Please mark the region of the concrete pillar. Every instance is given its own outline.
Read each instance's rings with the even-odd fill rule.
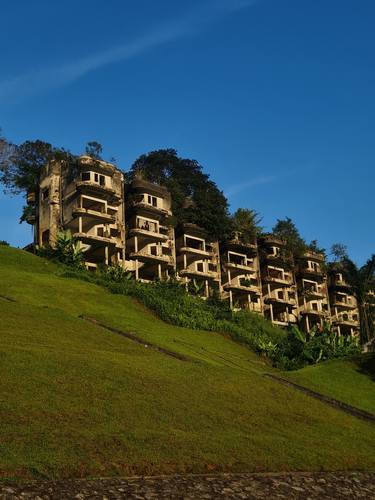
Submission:
[[[108,246],[105,246],[105,264],[108,265],[109,263],[109,251]]]
[[[205,292],[207,299],[209,296],[209,287],[208,280],[205,280]]]
[[[137,258],[135,261],[135,276],[137,281],[139,278],[139,271],[138,262],[139,262]]]
[[[162,268],[160,262],[158,265],[158,277],[161,281],[162,275]]]
[[[271,302],[270,307],[270,314],[271,318],[270,318],[273,323],[274,319],[273,310],[273,305]]]
[[[308,315],[305,315],[306,321],[306,331],[309,332],[310,332],[310,327]]]
[[[231,289],[229,292],[230,308],[233,309],[233,293]]]
[[[134,249],[135,253],[138,253],[138,238],[139,237],[135,236]]]
[[[184,269],[187,269],[187,257],[185,252],[183,256],[184,262]]]
[[[82,225],[82,217],[79,217],[78,220],[78,232],[81,233],[83,232]]]

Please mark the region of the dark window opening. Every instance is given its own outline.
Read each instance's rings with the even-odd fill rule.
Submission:
[[[99,176],[96,172],[94,175],[94,181],[97,182],[99,181]]]
[[[81,175],[82,182],[83,181],[90,181],[90,172],[83,172]]]
[[[101,186],[105,186],[105,176],[101,175],[99,177],[99,183]]]
[[[48,199],[49,197],[49,189],[47,188],[43,190],[42,193],[42,200],[44,201]]]
[[[99,227],[98,229],[97,227],[97,236],[103,237],[104,235],[104,229],[103,227]]]
[[[49,234],[50,234],[49,230],[45,230],[44,232],[43,230],[42,237],[42,244],[49,244]]]
[[[204,268],[203,263],[197,263],[197,271],[200,272],[204,272]]]

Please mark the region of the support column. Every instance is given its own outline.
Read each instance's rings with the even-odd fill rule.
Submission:
[[[184,268],[186,271],[187,267],[187,258],[186,253],[183,254],[184,264]]]
[[[162,278],[162,270],[160,262],[158,265],[158,275],[160,281]]]
[[[108,246],[105,246],[105,263],[108,267],[109,259],[109,251]]]
[[[139,262],[137,258],[135,261],[135,276],[137,281],[139,278],[139,273],[138,262]]]
[[[84,232],[83,231],[82,225],[83,226],[82,222],[82,218],[81,215],[78,219],[78,232],[80,233]]]
[[[310,331],[310,327],[308,315],[307,314],[305,315],[306,321],[306,330],[309,334]]]
[[[207,299],[209,296],[209,288],[208,281],[206,278],[205,283],[205,292]]]
[[[233,293],[231,289],[229,292],[229,294],[230,308],[233,309]]]
[[[273,304],[271,302],[270,305],[270,316],[271,322],[274,322],[273,308]]]

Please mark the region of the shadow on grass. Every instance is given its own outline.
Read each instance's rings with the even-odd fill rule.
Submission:
[[[358,357],[353,358],[353,362],[357,365],[358,369],[357,371],[363,374],[368,376],[370,378],[375,382],[375,353],[367,353],[369,354],[364,354]]]

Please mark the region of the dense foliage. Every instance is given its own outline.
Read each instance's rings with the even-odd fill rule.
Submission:
[[[138,176],[155,183],[166,186],[172,197],[172,210],[178,224],[185,223],[194,223],[204,228],[212,235],[222,240],[229,236],[231,231],[231,223],[228,208],[228,203],[223,193],[203,170],[202,166],[195,160],[180,158],[174,149],[162,149],[139,157],[132,166],[128,176],[129,181]]]
[[[80,247],[80,243],[77,238],[73,237],[70,231],[60,232],[57,235],[56,242],[53,247],[49,245],[37,248],[37,253],[41,256],[57,261],[77,269],[81,269],[83,266],[83,253]]]
[[[341,272],[345,281],[356,299],[360,318],[360,331],[361,343],[364,344],[375,337],[375,254],[372,255],[363,266],[359,266],[348,257],[346,251],[346,247],[341,244],[334,244],[331,251],[337,260],[329,266],[332,271]]]
[[[231,217],[231,222],[232,226],[233,236],[238,237],[242,242],[246,244],[250,243],[254,243],[254,241],[262,232],[262,227],[260,226],[261,218],[259,214],[255,210],[239,208]]]

